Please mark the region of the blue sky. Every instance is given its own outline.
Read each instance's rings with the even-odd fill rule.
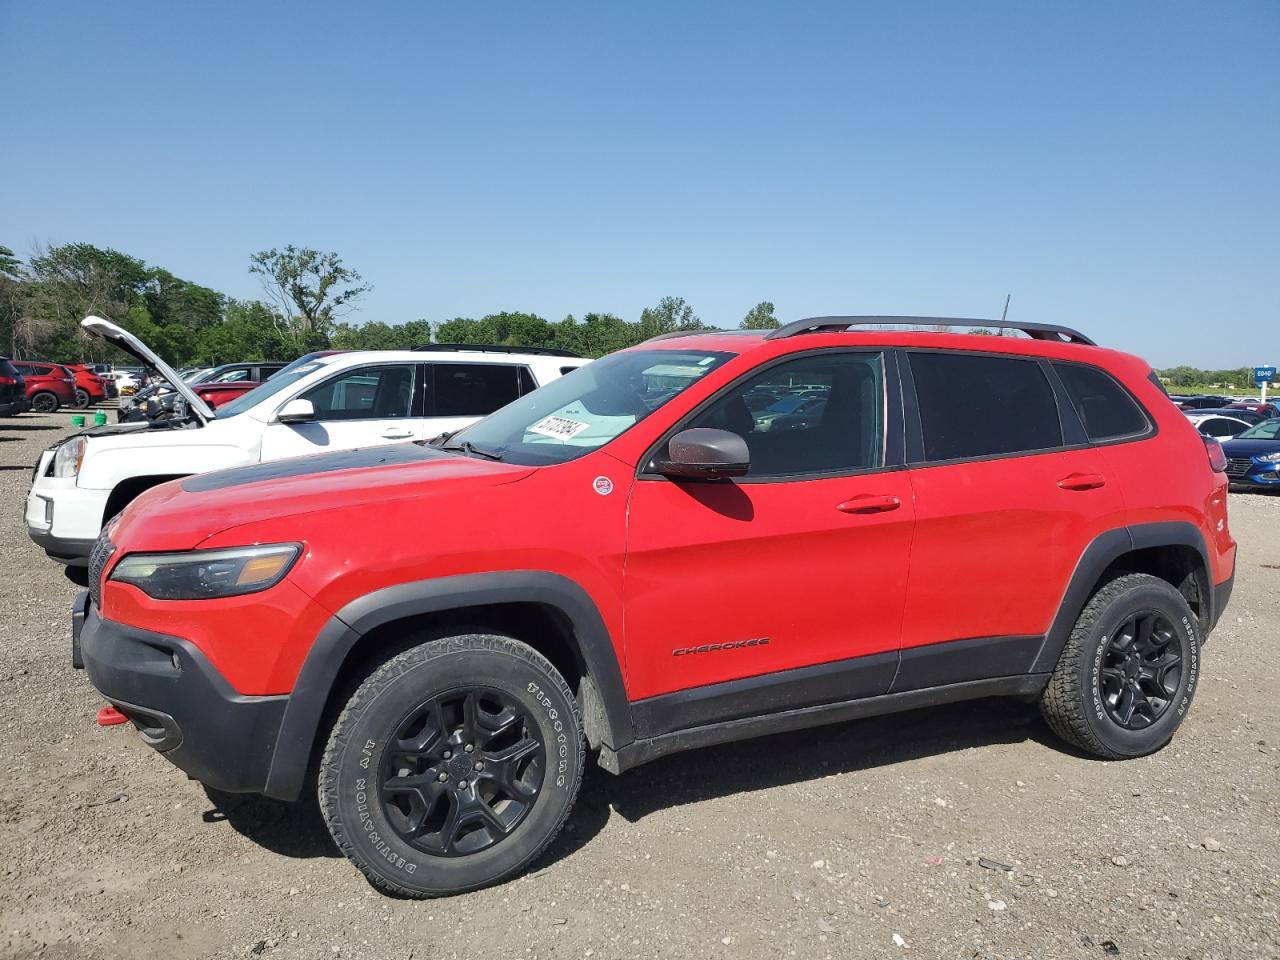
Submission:
[[[772,299],[783,320],[830,312],[996,316],[1008,292],[1012,318],[1069,324],[1158,364],[1240,365],[1280,358],[1280,2],[1120,3],[480,3],[22,3],[0,0],[0,87],[4,92],[0,242],[28,252],[33,242],[87,241],[121,250],[238,297],[259,295],[246,264],[251,251],[292,243],[336,250],[376,287],[355,319],[442,319],[518,308],[553,318],[600,309],[630,318],[665,294],[684,296],[705,321],[733,327],[754,302]]]

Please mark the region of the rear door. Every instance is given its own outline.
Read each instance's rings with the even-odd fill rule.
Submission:
[[[1117,481],[1108,475],[1105,459],[1089,443],[1050,366],[1034,358],[952,351],[907,351],[905,368],[909,379],[908,452],[917,523],[904,616],[902,661],[893,691],[1025,673],[1034,661],[1080,555],[1100,532],[1123,524],[1124,506]]]
[[[747,440],[752,466],[746,478],[711,482],[679,481],[642,471],[630,495],[624,589],[627,684],[632,696],[649,702],[638,709],[645,735],[742,716],[884,693],[895,671],[907,567],[914,519],[910,486],[902,462],[896,379],[882,352],[826,350],[784,359],[731,386],[675,428],[710,427],[736,432]]]
[[[272,422],[265,428],[262,447],[262,460],[268,460],[338,449],[346,449],[424,439],[426,427],[422,412],[422,363],[379,363],[343,369],[295,396],[312,402],[316,417],[312,422],[288,424]],[[292,397],[281,397],[281,405]]]
[[[426,364],[426,414],[428,418],[428,436],[458,430],[497,410],[521,396],[538,388],[530,369],[525,364],[476,362],[431,362]]]

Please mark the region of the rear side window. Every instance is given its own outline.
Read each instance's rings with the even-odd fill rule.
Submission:
[[[1097,442],[1138,435],[1146,432],[1150,425],[1145,414],[1129,394],[1109,375],[1098,369],[1079,364],[1054,363],[1054,367],[1061,380],[1090,440]]]
[[[446,417],[486,416],[518,398],[522,391],[521,366],[509,364],[458,363],[432,363],[431,367],[433,386],[433,402],[429,405],[428,416]]]
[[[910,364],[920,415],[926,461],[942,461],[1020,453],[1056,448],[1062,445],[1062,431],[1053,389],[1037,361],[955,353],[910,353]]]

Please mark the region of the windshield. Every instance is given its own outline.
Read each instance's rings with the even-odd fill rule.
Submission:
[[[1280,439],[1280,418],[1275,418],[1260,423],[1248,429],[1237,435],[1236,439],[1241,440],[1257,439],[1268,440]]]
[[[542,465],[568,462],[605,445],[732,357],[728,352],[649,350],[616,353],[586,365],[526,395],[451,437],[444,447],[466,449],[463,444],[473,445],[476,453],[523,465]]]
[[[296,361],[280,371],[259,386],[247,391],[233,400],[216,408],[216,418],[221,420],[241,413],[255,406],[264,400],[288,388],[324,365],[321,361],[301,359],[306,362],[300,363]]]

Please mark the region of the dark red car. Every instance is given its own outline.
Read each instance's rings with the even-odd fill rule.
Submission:
[[[466,891],[513,876],[533,863],[567,821],[588,759],[615,774],[679,750],[780,733],[758,750],[786,759],[818,724],[1000,694],[1036,701],[1051,731],[1084,753],[1113,760],[1150,755],[1170,742],[1193,704],[1204,642],[1230,599],[1237,546],[1227,526],[1227,462],[1216,439],[1201,436],[1167,397],[1148,364],[1060,326],[951,319],[822,317],[765,330],[668,334],[593,362],[436,441],[354,449],[191,476],[150,488],[104,528],[89,557],[89,588],[73,610],[73,660],[166,758],[209,786],[293,800],[314,789],[336,845],[381,890],[407,897]],[[1019,328],[1023,338],[941,333],[933,325]],[[926,330],[872,329],[889,321]]]
[[[235,381],[231,382],[205,384],[192,386],[196,394],[214,409],[238,397],[260,385],[258,381]]]
[[[1240,409],[1247,410],[1264,415],[1265,417],[1272,418],[1280,416],[1280,410],[1272,402],[1242,401],[1239,401],[1228,404],[1228,409]]]
[[[81,409],[118,396],[118,391],[113,381],[100,377],[90,364],[63,364],[75,376],[76,399],[74,405]]]
[[[55,412],[62,406],[74,406],[77,400],[75,375],[64,366],[45,362],[21,361],[12,361],[13,365],[25,378],[25,392],[33,411],[43,413]]]

